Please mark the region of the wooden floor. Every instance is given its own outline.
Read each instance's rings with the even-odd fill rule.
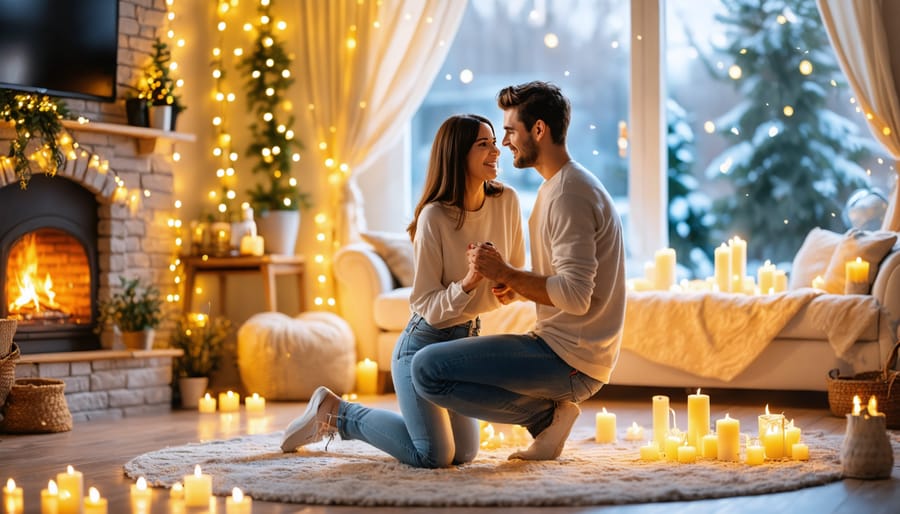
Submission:
[[[40,490],[47,486],[47,481],[71,464],[84,473],[86,487],[95,485],[110,502],[109,514],[130,513],[129,488],[132,482],[122,473],[122,465],[135,456],[164,447],[202,440],[233,437],[251,432],[262,433],[280,430],[305,407],[304,403],[270,403],[264,418],[251,420],[245,415],[238,416],[239,422],[225,423],[218,414],[202,415],[192,411],[173,410],[170,415],[77,423],[71,432],[26,436],[0,435],[0,487],[11,477],[25,489],[26,513],[40,513]],[[687,512],[696,513],[741,513],[772,514],[781,512],[802,513],[900,513],[900,469],[897,462],[891,479],[874,481],[844,480],[824,486],[777,494],[690,502],[568,508],[369,508],[284,504],[254,501],[253,514],[346,514],[362,512],[376,514],[414,514],[437,511],[442,514],[533,513],[574,514],[619,513],[638,514]],[[733,417],[750,422],[769,404],[773,412],[783,412],[804,429],[843,434],[845,419],[830,416],[824,394],[722,391],[712,390],[710,394],[712,420],[721,417],[727,412]],[[677,390],[606,387],[596,399],[585,402],[578,426],[593,427],[595,413],[604,407],[616,413],[620,432],[634,420],[646,427],[652,426],[650,397],[654,394],[668,394],[676,411],[685,413],[687,391]],[[168,490],[154,489],[152,513],[169,513]],[[389,395],[361,399],[367,404],[396,409],[395,397]],[[225,498],[217,498],[216,513],[225,513]]]

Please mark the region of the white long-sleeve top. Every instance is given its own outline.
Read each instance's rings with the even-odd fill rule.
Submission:
[[[553,306],[538,304],[535,332],[564,360],[574,368],[607,384],[618,357],[625,311],[626,291],[625,259],[622,224],[611,197],[597,178],[576,161],[568,161],[559,172],[541,185],[529,221],[532,265],[535,272],[548,277],[546,287]]]
[[[516,267],[524,266],[525,252],[524,239],[518,195],[511,187],[505,186],[500,196],[486,196],[483,206],[478,211],[467,211],[464,226],[457,230],[457,218],[452,208],[436,203],[427,204],[419,215],[414,243],[414,281],[410,301],[412,310],[424,317],[427,322],[437,328],[445,328],[472,320],[479,314],[498,308],[501,304],[491,292],[492,282],[484,278],[469,294],[465,292],[460,283],[468,271],[467,248],[470,243],[490,241],[507,262]]]

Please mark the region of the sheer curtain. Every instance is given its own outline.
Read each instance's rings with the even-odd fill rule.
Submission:
[[[883,0],[817,0],[818,7],[841,66],[866,116],[871,131],[890,153],[895,160],[900,160],[900,95],[893,78],[883,10]],[[900,183],[897,183],[882,228],[887,230],[900,231]]]
[[[365,169],[387,147],[396,142],[421,103],[443,63],[467,5],[465,0],[303,0],[295,3],[290,14],[296,16],[293,25],[298,27],[297,38],[292,46],[298,49],[295,64],[299,94],[302,100],[299,110],[306,109],[305,119],[313,124],[315,141],[306,148],[319,154],[318,166],[328,175],[332,193],[330,204],[333,208],[333,242],[336,247],[355,239],[366,222],[358,213],[360,204],[354,176],[355,170]]]

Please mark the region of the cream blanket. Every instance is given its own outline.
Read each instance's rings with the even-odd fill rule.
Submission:
[[[750,365],[789,322],[803,310],[804,321],[822,329],[837,356],[852,364],[855,354],[852,347],[867,328],[878,325],[880,338],[890,338],[892,333],[889,317],[874,297],[866,295],[834,295],[810,288],[803,288],[779,294],[754,296],[720,293],[628,292],[622,347],[652,361],[682,370],[698,376],[730,381]],[[881,347],[890,346],[891,341],[882,342]]]

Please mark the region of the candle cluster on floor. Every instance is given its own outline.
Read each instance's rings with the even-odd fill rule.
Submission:
[[[207,393],[198,400],[198,411],[201,413],[214,413],[218,411],[224,413],[231,413],[240,411],[240,394],[230,391],[219,393],[218,400],[209,393]],[[253,393],[252,396],[244,397],[244,406],[247,413],[254,414],[260,414],[265,413],[266,399],[257,393]]]
[[[108,501],[96,487],[90,486],[86,495],[84,491],[84,475],[69,465],[65,471],[57,474],[55,480],[49,480],[47,488],[42,490],[40,496],[40,514],[109,514]],[[200,466],[196,464],[193,474],[184,476],[183,481],[172,485],[167,500],[156,500],[167,502],[167,511],[174,513],[192,512],[191,509],[202,508],[204,512],[216,512],[216,500],[212,493],[213,476],[202,473]],[[148,514],[153,511],[153,492],[144,477],[140,477],[130,487],[131,514]],[[23,514],[27,512],[38,512],[31,505],[26,508],[24,490],[17,486],[13,478],[9,478],[3,490],[4,514]],[[252,514],[252,498],[248,496],[239,488],[234,488],[231,495],[225,500],[225,514]]]
[[[658,395],[652,396],[652,418],[653,426],[647,444],[642,444],[647,439],[644,428],[635,421],[626,429],[624,440],[639,444],[639,459],[645,461],[663,460],[686,464],[694,463],[699,459],[739,462],[757,466],[767,461],[790,459],[800,461],[809,460],[809,448],[801,439],[801,429],[783,415],[771,413],[767,404],[764,413],[759,415],[757,421],[758,432],[752,437],[748,434],[742,434],[740,421],[726,413],[724,417],[715,420],[715,431],[711,430],[710,397],[699,390],[694,394],[689,394],[687,400],[687,430],[683,431],[678,428],[674,409],[670,407],[669,396]],[[617,442],[616,415],[604,407],[596,415],[596,427],[595,442],[602,444]]]

